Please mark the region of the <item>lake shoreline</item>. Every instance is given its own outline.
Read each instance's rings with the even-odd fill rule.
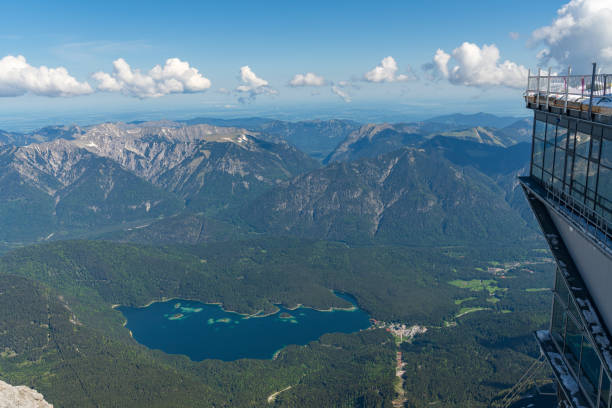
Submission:
[[[147,302],[146,306],[136,307],[112,305],[113,309],[118,309],[124,315],[123,324],[137,342],[149,348],[163,351],[169,354],[184,354],[193,361],[202,361],[206,359],[219,359],[225,361],[234,361],[241,358],[264,360],[276,360],[288,345],[304,346],[327,333],[350,333],[366,330],[372,325],[367,313],[356,306],[349,307],[332,307],[323,310],[298,304],[288,308],[277,304],[273,312],[264,314],[261,310],[250,314],[243,314],[225,310],[219,302],[205,302],[174,297],[169,299],[164,298]],[[268,319],[254,319],[257,317],[268,317]],[[296,313],[291,311],[302,310]],[[334,314],[327,312],[339,312]]]
[[[320,308],[306,306],[300,303],[294,306],[284,306],[279,303],[273,303],[276,309],[276,310],[264,314],[260,314],[264,311],[260,310],[254,313],[242,313],[230,310],[224,308],[223,303],[219,302],[205,302],[200,300],[174,297],[168,298],[163,297],[160,299],[154,299],[142,306],[132,306],[135,308],[143,309],[148,307],[155,303],[163,303],[173,301],[179,301],[181,300],[201,303],[207,305],[218,305],[225,313],[231,313],[243,316],[243,319],[258,318],[262,318],[272,316],[279,313],[281,311],[281,307],[287,310],[294,311],[301,308],[314,310],[320,312],[349,311],[355,311],[360,309],[356,304],[350,307],[339,307],[331,306],[326,309],[318,309]],[[110,308],[115,309],[126,305],[116,304],[112,304]]]

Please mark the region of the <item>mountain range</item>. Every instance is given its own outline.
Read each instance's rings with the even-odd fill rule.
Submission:
[[[11,243],[84,236],[142,242],[200,242],[261,233],[336,240],[350,243],[393,242],[414,245],[446,244],[490,240],[524,240],[531,236],[532,221],[516,187],[515,176],[526,168],[528,149],[519,130],[529,128],[530,122],[522,119],[511,124],[513,137],[503,136],[510,131],[493,128],[455,128],[470,121],[458,120],[459,126],[445,118],[413,123],[360,125],[343,120],[286,122],[256,118],[227,120],[201,118],[182,122],[162,121],[156,122],[106,123],[85,127],[71,126],[51,127],[27,134],[2,133],[4,144],[0,149],[0,241]],[[296,145],[307,146],[303,152]]]
[[[171,123],[148,123],[137,125],[115,124],[101,124],[84,130],[74,127],[68,138],[55,138],[51,141],[23,146],[5,145],[0,149],[0,222],[2,226],[0,239],[7,241],[45,238],[52,234],[64,235],[93,227],[114,225],[174,214],[185,208],[195,211],[213,212],[218,209],[236,205],[272,186],[301,172],[319,167],[318,162],[284,142],[273,143],[256,138],[242,129],[222,128],[206,125],[185,126]]]

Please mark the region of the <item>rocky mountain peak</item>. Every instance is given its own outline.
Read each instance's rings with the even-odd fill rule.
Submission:
[[[13,386],[0,380],[0,408],[13,408],[17,407],[24,408],[52,408],[54,406],[45,401],[43,395],[39,393],[35,390],[25,386]]]

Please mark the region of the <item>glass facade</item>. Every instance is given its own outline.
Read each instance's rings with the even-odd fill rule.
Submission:
[[[612,136],[611,115],[593,116],[584,112],[572,112],[550,107],[547,103],[546,110],[541,106],[534,108],[534,119],[529,183],[523,183],[528,197],[532,194],[541,199],[548,210],[560,213],[570,224],[578,226],[578,232],[602,246],[612,248]],[[568,287],[567,282],[578,277],[565,275],[558,268],[556,274],[549,334],[543,337],[538,334],[540,344],[560,382],[559,393],[560,406],[586,405],[592,408],[612,408],[612,368],[601,355],[607,351],[594,341],[593,332],[586,323],[587,311],[579,308],[582,284],[576,281],[578,288]],[[532,206],[545,232],[554,232],[554,226],[549,225],[551,220],[539,214],[538,208]],[[583,265],[582,268],[609,268],[609,265]],[[573,257],[572,253],[560,254],[559,265],[567,257]],[[581,275],[584,271],[567,268],[567,273],[577,273]],[[555,365],[558,358],[563,359],[563,365]],[[570,247],[574,243],[570,241],[563,244]],[[576,386],[567,376],[568,371]],[[569,402],[570,394],[576,397]],[[565,253],[564,248],[556,249]],[[554,253],[554,240],[551,244]]]
[[[553,305],[553,311],[550,330],[552,338],[557,348],[564,358],[574,377],[580,385],[583,393],[591,403],[593,407],[611,408],[610,401],[610,379],[607,372],[602,365],[602,361],[581,322],[579,311],[567,287],[566,283],[559,270],[556,271],[555,290]]]
[[[534,125],[531,175],[543,182],[546,187],[566,196],[574,198],[573,202],[594,211],[609,223],[612,223],[612,129],[596,124],[583,122],[570,118],[563,118],[553,114],[542,112],[536,112]]]
[[[611,384],[610,379],[605,373],[602,377],[601,391],[600,396],[600,407],[605,408],[609,407],[611,402],[611,394],[610,396],[611,388]]]

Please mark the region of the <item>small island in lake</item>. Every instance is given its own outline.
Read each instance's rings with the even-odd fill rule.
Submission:
[[[179,313],[173,315],[167,318],[170,320],[179,320],[183,318],[184,316],[183,314]]]
[[[286,312],[282,312],[284,313],[281,313],[279,317],[282,319],[291,319],[295,317],[290,314]]]

